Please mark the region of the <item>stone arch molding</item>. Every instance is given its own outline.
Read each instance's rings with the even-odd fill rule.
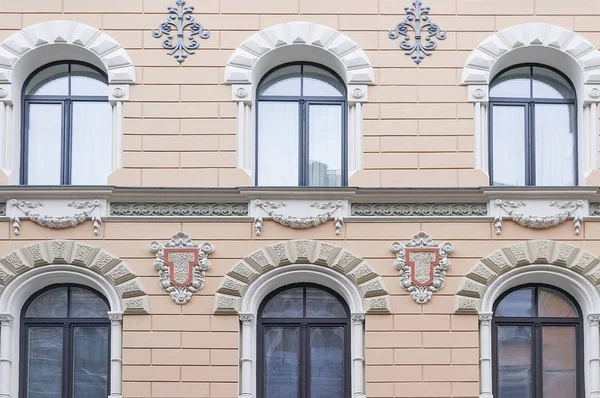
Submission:
[[[53,45],[74,45],[88,50],[102,62],[107,72],[109,84],[135,84],[135,70],[131,59],[124,48],[115,40],[107,34],[93,27],[78,22],[57,20],[55,21],[45,22],[30,26],[9,36],[0,45],[0,83],[12,83],[11,77],[14,67],[21,58],[31,51],[44,46]]]
[[[482,41],[473,51],[467,60],[462,75],[462,83],[470,85],[484,85],[490,82],[491,73],[495,71],[494,66],[499,59],[514,50],[527,47],[547,47],[564,53],[575,60],[581,69],[585,84],[600,84],[600,52],[590,41],[570,30],[555,25],[544,23],[527,23],[507,28],[493,34]]]
[[[293,240],[270,245],[251,254],[234,265],[221,282],[214,299],[214,313],[233,314],[238,314],[241,309],[242,298],[248,287],[256,278],[278,267],[294,264],[313,264],[333,269],[351,280],[358,288],[362,295],[367,314],[391,313],[391,304],[389,294],[380,275],[367,263],[360,257],[340,247],[314,240]]]
[[[62,240],[54,240],[34,244],[18,249],[1,258],[0,259],[0,292],[15,278],[35,268],[56,264],[77,266],[86,268],[98,274],[107,280],[115,289],[121,300],[123,310],[125,314],[148,313],[148,298],[140,279],[126,263],[100,248],[74,241]]]
[[[596,287],[600,288],[600,258],[583,249],[568,244],[545,240],[535,240],[506,247],[498,250],[481,260],[469,270],[463,279],[456,293],[454,307],[455,313],[466,314],[478,314],[481,308],[481,303],[487,289],[496,278],[518,267],[539,264],[548,264],[553,266],[567,268],[583,276],[592,282]]]
[[[346,35],[336,30],[319,24],[307,22],[288,22],[269,27],[254,34],[242,43],[234,52],[227,63],[225,70],[225,82],[232,84],[252,84],[253,70],[260,60],[270,53],[278,49],[289,46],[308,46],[327,51],[333,55],[339,62],[345,73],[344,79],[347,84],[374,84],[374,72],[370,61],[365,52],[351,39]]]

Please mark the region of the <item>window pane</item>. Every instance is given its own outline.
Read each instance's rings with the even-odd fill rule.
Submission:
[[[311,398],[344,398],[344,327],[312,327],[310,331],[310,382]]]
[[[576,144],[575,121],[575,106],[566,104],[535,104],[535,134],[536,156],[536,186],[576,186],[575,165],[575,150]]]
[[[71,288],[70,309],[70,317],[77,318],[107,318],[109,309],[105,301],[95,293],[88,290],[74,287]]]
[[[493,85],[490,92],[490,97],[530,98],[531,92],[531,78],[530,80],[531,72],[531,67],[521,67],[519,68],[512,69],[504,73],[494,81]]]
[[[568,99],[575,98],[575,94],[571,86],[567,80],[557,73],[551,70],[545,68],[533,67],[533,94],[535,98]]]
[[[578,317],[578,312],[574,304],[564,295],[556,291],[539,287],[538,292],[538,317]]]
[[[500,317],[531,317],[535,316],[533,303],[534,297],[533,298],[534,288],[525,288],[513,292],[504,297],[496,309],[495,316]]]
[[[65,318],[68,316],[67,309],[67,287],[62,287],[47,291],[36,298],[30,305],[26,313],[26,317],[31,318]]]
[[[48,95],[65,96],[69,95],[68,67],[67,63],[58,65],[51,66],[42,70],[32,77],[27,86],[26,91],[26,95]]]
[[[258,184],[264,186],[297,186],[299,182],[298,177],[298,151],[299,129],[298,102],[270,102],[260,101],[258,105]]]
[[[60,185],[61,181],[61,160],[62,138],[62,104],[29,104],[28,139],[28,179],[27,181],[29,185]]]
[[[543,398],[563,398],[576,396],[576,385],[577,381],[576,372],[576,328],[571,326],[567,327],[544,326],[542,330],[543,350],[542,356],[543,360]]]
[[[108,176],[112,170],[112,116],[110,102],[73,102],[73,124],[71,185],[106,185]]]
[[[27,398],[62,398],[62,370],[63,340],[63,327],[32,327],[28,329],[29,336]]]
[[[106,398],[108,395],[108,369],[109,345],[108,341],[109,331],[108,326],[102,326],[100,327],[75,327],[73,331],[73,398]]]
[[[265,383],[265,398],[294,398],[299,396],[299,328],[269,327],[265,327],[264,336],[264,353],[265,361],[264,365]]]
[[[525,185],[525,106],[507,106],[493,105],[492,110],[493,124],[492,129],[493,143],[493,185],[498,186],[521,186]]]
[[[309,186],[342,186],[342,105],[310,105],[309,114]]]
[[[532,328],[529,326],[498,326],[498,398],[528,398],[532,397]]]
[[[306,288],[306,318],[346,318],[347,316],[345,308],[336,297],[325,291],[314,288]]]
[[[269,301],[265,306],[262,313],[262,318],[303,318],[303,308],[304,304],[303,299],[303,287],[299,287],[286,290],[278,294]]]
[[[261,84],[259,91],[259,95],[284,96],[301,96],[301,65],[293,65],[279,69],[269,74]]]
[[[95,69],[82,65],[74,64],[71,67],[71,95],[102,96],[108,96],[108,88],[107,79]]]
[[[344,91],[343,87],[338,79],[326,70],[312,66],[304,65],[303,96],[333,96],[337,97],[344,96]]]

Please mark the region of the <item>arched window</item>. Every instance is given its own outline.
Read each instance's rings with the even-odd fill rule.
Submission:
[[[346,303],[334,292],[316,285],[303,284],[287,286],[274,292],[265,299],[259,308],[258,335],[258,396],[264,398],[307,398],[344,398],[351,395],[350,342],[350,315]]]
[[[492,186],[573,186],[578,184],[577,157],[577,135],[576,96],[572,83],[561,73],[543,66],[535,65],[526,65],[509,69],[498,75],[491,83],[489,120],[490,126],[490,165]]]
[[[38,292],[27,301],[23,308],[21,319],[21,357],[20,396],[24,398],[105,398],[109,395],[110,323],[108,316],[109,307],[106,299],[96,292],[87,287],[76,285],[53,285]]]
[[[493,333],[494,349],[494,398],[580,398],[584,396],[584,380],[582,367],[583,355],[583,338],[581,309],[567,294],[552,287],[544,285],[528,285],[509,290],[495,302],[493,319],[494,323]]]
[[[49,64],[33,73],[25,83],[23,91],[23,114],[21,183],[32,185],[105,185],[108,176],[112,171],[112,110],[109,102],[107,77],[102,71],[92,66],[74,61]]]
[[[342,80],[331,71],[323,67],[307,63],[285,65],[275,69],[265,76],[258,87],[257,104],[257,185],[266,186],[347,186],[347,159],[346,118],[347,110],[345,86]]]

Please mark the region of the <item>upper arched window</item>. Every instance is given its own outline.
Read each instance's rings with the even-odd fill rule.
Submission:
[[[351,379],[350,358],[350,315],[346,303],[334,292],[316,285],[304,284],[287,286],[274,292],[265,299],[259,310],[258,339],[258,396],[265,398],[344,398],[351,395],[350,384]]]
[[[36,293],[24,304],[21,320],[21,381],[20,385],[21,397],[34,398],[105,398],[109,395],[110,329],[111,325],[108,316],[109,307],[106,299],[97,292],[87,287],[76,285],[53,285]]]
[[[33,185],[105,185],[112,168],[112,117],[107,78],[103,72],[93,66],[77,62],[61,62],[47,65],[33,73],[24,84],[23,94],[22,166],[20,183]]]
[[[493,396],[499,398],[580,398],[584,396],[584,382],[582,365],[583,355],[583,339],[581,311],[576,303],[565,293],[550,286],[540,285],[520,286],[507,292],[495,303],[494,310],[494,392]]]
[[[550,68],[538,65],[526,65],[512,68],[501,73],[491,82],[489,119],[490,127],[490,167],[492,184],[498,186],[574,186],[578,183],[577,158],[577,122],[575,89],[569,80],[562,74]]]
[[[259,85],[257,95],[257,185],[266,186],[342,186],[347,184],[346,118],[347,110],[345,85],[341,79],[331,71],[323,67],[307,63],[285,65],[274,70],[265,76]]]

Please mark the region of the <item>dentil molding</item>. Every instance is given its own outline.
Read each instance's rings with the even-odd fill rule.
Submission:
[[[405,244],[400,242],[393,242],[390,246],[390,250],[396,254],[395,267],[400,272],[401,278],[401,286],[410,293],[412,298],[419,304],[426,304],[432,297],[433,293],[441,289],[444,285],[446,275],[446,271],[451,265],[450,261],[446,256],[454,251],[454,246],[448,242],[440,244],[434,242],[430,236],[424,232],[420,232],[412,237],[411,241]]]
[[[580,235],[583,219],[583,215],[587,204],[584,200],[566,201],[520,200],[507,200],[497,199],[490,202],[490,207],[494,215],[494,225],[497,235],[501,235],[502,229],[503,217],[507,216],[515,222],[523,227],[535,229],[544,229],[554,227],[564,222],[571,217],[573,218],[573,224],[575,235]]]
[[[295,229],[305,229],[319,226],[333,218],[336,235],[340,235],[344,226],[343,210],[348,208],[347,201],[338,200],[336,201],[311,201],[303,200],[273,201],[256,199],[251,205],[252,216],[254,216],[254,225],[255,233],[260,237],[263,227],[263,216],[272,220],[283,226]]]
[[[178,304],[184,305],[192,298],[192,294],[204,287],[206,271],[212,266],[207,256],[215,251],[214,246],[209,243],[204,243],[200,244],[193,242],[189,236],[183,232],[179,232],[172,236],[171,241],[164,244],[159,243],[155,241],[149,245],[149,250],[156,255],[153,265],[159,274],[159,286],[164,290],[170,293],[171,298]]]
[[[89,219],[92,221],[92,227],[95,235],[99,234],[102,223],[102,217],[106,211],[106,201],[97,199],[93,200],[59,200],[55,199],[49,200],[32,200],[12,199],[7,202],[7,212],[10,216],[13,232],[19,236],[21,224],[21,218],[26,218],[44,227],[56,229],[61,229],[74,227],[83,223]]]

